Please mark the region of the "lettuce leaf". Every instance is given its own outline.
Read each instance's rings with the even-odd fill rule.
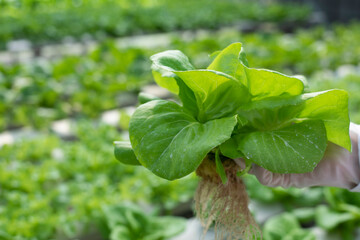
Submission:
[[[185,112],[183,108],[177,104],[173,102],[162,100],[156,100],[144,104],[137,108],[130,121],[130,140],[136,156],[140,163],[155,174],[166,179],[171,180],[183,177],[196,170],[208,153],[214,148],[230,138],[237,121],[235,116],[212,120],[205,123],[201,123]]]

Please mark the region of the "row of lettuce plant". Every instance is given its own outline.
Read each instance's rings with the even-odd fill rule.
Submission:
[[[184,222],[180,219],[155,217],[159,214],[166,215],[171,214],[174,207],[192,199],[198,180],[192,175],[186,178],[169,182],[155,176],[144,168],[120,165],[112,155],[112,146],[108,143],[118,138],[119,133],[110,126],[93,124],[88,121],[79,121],[75,131],[78,141],[66,142],[53,135],[45,135],[33,140],[24,140],[14,145],[4,146],[0,152],[0,187],[0,240],[29,240],[67,239],[90,235],[115,240],[126,239],[135,240],[139,239],[137,228],[141,227],[143,233],[150,239],[158,240],[165,239],[178,233],[184,229]],[[283,211],[287,212],[268,219],[262,227],[265,239],[279,239],[279,236],[295,240],[298,235],[308,235],[310,239],[316,239],[313,231],[308,227],[317,227],[329,234],[336,234],[341,239],[350,239],[359,223],[360,209],[360,199],[358,194],[335,188],[314,188],[296,189],[270,188],[262,185],[250,174],[244,178],[249,196],[254,202],[272,207],[281,204]],[[254,208],[255,218],[262,210]],[[284,222],[288,226],[286,232],[282,232]],[[164,229],[164,221],[168,227]]]
[[[33,7],[23,7],[12,0],[14,4],[2,8],[2,13],[0,17],[0,48],[4,48],[8,41],[16,39],[29,39],[35,46],[53,42],[58,42],[68,36],[80,39],[87,36],[98,39],[106,37],[116,37],[153,32],[165,32],[182,29],[217,28],[225,25],[234,24],[242,20],[282,22],[303,22],[307,20],[311,12],[309,7],[301,5],[294,7],[294,4],[272,2],[269,4],[265,2],[244,0],[238,1],[231,0],[221,1],[206,1],[202,0],[196,1],[187,0],[183,1],[139,1],[73,1],[69,4],[64,3],[70,1],[56,1],[39,3]]]
[[[72,56],[53,61],[42,59],[26,64],[21,64],[13,66],[0,66],[0,114],[0,130],[21,126],[34,126],[40,128],[46,126],[53,120],[74,116],[97,117],[102,111],[115,108],[129,101],[129,96],[123,92],[135,92],[142,86],[151,81],[150,77],[144,69],[148,64],[145,60],[151,51],[140,49],[119,49],[112,43],[106,43],[85,56]]]
[[[134,240],[139,238],[138,234],[143,233],[147,239],[162,240],[181,232],[185,226],[183,220],[169,217],[162,219],[155,215],[169,215],[174,206],[191,199],[197,181],[191,176],[183,180],[170,183],[154,176],[140,168],[120,166],[112,155],[112,146],[107,145],[109,141],[113,141],[118,136],[118,132],[108,125],[94,124],[86,120],[77,123],[75,133],[79,141],[67,142],[54,135],[49,134],[40,136],[32,140],[24,140],[13,145],[3,146],[0,152],[0,240],[26,240],[71,239],[93,235],[103,239],[111,239],[115,240],[126,239]],[[136,231],[136,227],[143,226],[142,231]],[[165,229],[163,222],[168,222]]]
[[[46,127],[52,120],[75,116],[97,117],[102,111],[115,108],[123,103],[124,99],[129,98],[123,93],[131,91],[137,92],[143,85],[153,82],[149,68],[150,64],[148,57],[161,49],[148,50],[144,49],[123,49],[110,42],[105,42],[93,51],[83,56],[70,56],[55,60],[48,61],[44,59],[28,63],[9,66],[5,65],[0,66],[0,130],[21,126]],[[216,51],[223,48],[229,43],[241,40],[247,48],[250,63],[291,74],[304,73],[308,78],[309,84],[319,90],[340,87],[350,92],[350,107],[352,119],[356,122],[360,120],[359,113],[355,112],[359,102],[356,85],[360,80],[359,74],[355,73],[350,77],[337,77],[337,81],[332,81],[333,75],[326,82],[315,72],[322,71],[335,70],[340,66],[345,64],[356,65],[360,62],[360,46],[356,40],[360,35],[359,24],[354,24],[347,27],[343,26],[335,26],[331,29],[318,28],[310,30],[302,30],[292,35],[286,35],[279,33],[247,34],[241,34],[236,31],[222,31],[215,34],[196,36],[188,42],[182,38],[174,36],[168,49],[180,49],[193,59],[194,64],[200,67],[208,66],[208,53]]]

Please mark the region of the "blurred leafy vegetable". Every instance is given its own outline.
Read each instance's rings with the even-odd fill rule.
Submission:
[[[305,22],[310,12],[310,8],[305,5],[272,2],[268,4],[264,2],[256,2],[245,0],[240,1],[228,0],[221,1],[211,0],[201,0],[193,1],[189,0],[157,1],[93,1],[48,1],[44,4],[40,1],[31,1],[35,4],[26,4],[30,1],[2,1],[0,6],[2,13],[0,20],[0,48],[4,48],[7,41],[18,39],[28,39],[37,46],[51,42],[58,42],[69,36],[77,39],[88,38],[102,39],[106,37],[115,37],[132,35],[142,33],[172,31],[182,29],[213,28],[235,23],[243,19],[258,21],[287,22]]]
[[[264,227],[263,235],[266,240],[286,239],[287,240],[314,240],[317,238],[311,231],[302,229],[299,223],[296,218],[292,215],[287,213],[282,214],[274,217],[267,221]]]
[[[89,231],[100,230],[101,226],[97,224],[97,219],[102,218],[104,214],[101,209],[104,205],[113,206],[125,201],[150,205],[154,208],[164,213],[168,213],[180,202],[185,202],[191,199],[196,186],[196,180],[192,177],[171,183],[156,177],[145,170],[130,166],[120,166],[110,152],[112,148],[107,143],[117,138],[118,132],[112,127],[104,125],[95,125],[88,121],[80,121],[76,126],[76,134],[79,140],[75,142],[66,142],[55,136],[46,135],[34,140],[25,140],[10,146],[2,146],[0,153],[0,227],[1,237],[16,240],[34,239],[39,240],[47,240],[62,236],[66,239],[78,237]]]
[[[133,205],[125,204],[121,205],[117,205],[105,208],[104,210],[106,219],[111,230],[110,240],[121,240],[125,239],[132,240],[166,240],[180,233],[185,230],[185,220],[180,218],[164,216],[163,217],[153,216],[145,214],[143,210]]]
[[[127,92],[137,92],[142,85],[152,82],[148,58],[157,51],[164,50],[160,49],[147,50],[143,49],[126,49],[120,48],[114,43],[108,42],[102,44],[87,55],[79,57],[70,56],[52,61],[44,60],[10,66],[0,66],[0,129],[4,129],[27,125],[43,128],[49,125],[51,121],[68,116],[74,116],[97,117],[103,110],[115,108],[124,103],[128,104],[131,97]],[[240,39],[246,44],[249,62],[258,66],[279,70],[291,74],[303,74],[310,75],[308,81],[312,90],[324,90],[332,88],[346,89],[349,93],[350,112],[351,120],[359,123],[360,119],[357,107],[360,103],[358,95],[359,75],[355,70],[346,76],[340,75],[335,72],[329,75],[329,70],[335,70],[342,64],[357,64],[360,60],[360,49],[356,40],[360,33],[358,23],[347,26],[334,26],[329,30],[318,28],[299,31],[292,35],[285,35],[281,33],[243,34],[233,31],[223,31],[209,35],[205,34],[190,41],[186,39],[174,38],[169,48],[180,49],[190,56],[195,64],[203,68],[210,64],[208,53],[223,48],[228,44]]]

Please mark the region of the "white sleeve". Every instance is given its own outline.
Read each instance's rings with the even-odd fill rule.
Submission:
[[[358,143],[359,155],[358,153],[359,161],[359,166],[360,164],[360,125],[359,125],[352,123],[350,125],[350,130],[356,133],[357,133],[358,137]],[[360,182],[356,187],[350,190],[350,191],[355,192],[360,192]]]

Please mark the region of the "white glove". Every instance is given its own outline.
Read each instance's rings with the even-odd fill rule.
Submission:
[[[255,164],[254,163],[249,173],[256,176],[261,184],[272,187],[280,186],[285,188],[292,187],[297,187],[299,188],[313,186],[331,186],[343,188],[355,191],[360,191],[360,186],[358,187],[360,180],[359,148],[360,126],[351,123],[350,128],[350,135],[352,143],[352,151],[351,153],[347,150],[332,143],[329,143],[325,153],[324,157],[312,172],[300,174],[283,174],[273,173]],[[241,159],[234,159],[240,167],[244,168],[244,161]]]

